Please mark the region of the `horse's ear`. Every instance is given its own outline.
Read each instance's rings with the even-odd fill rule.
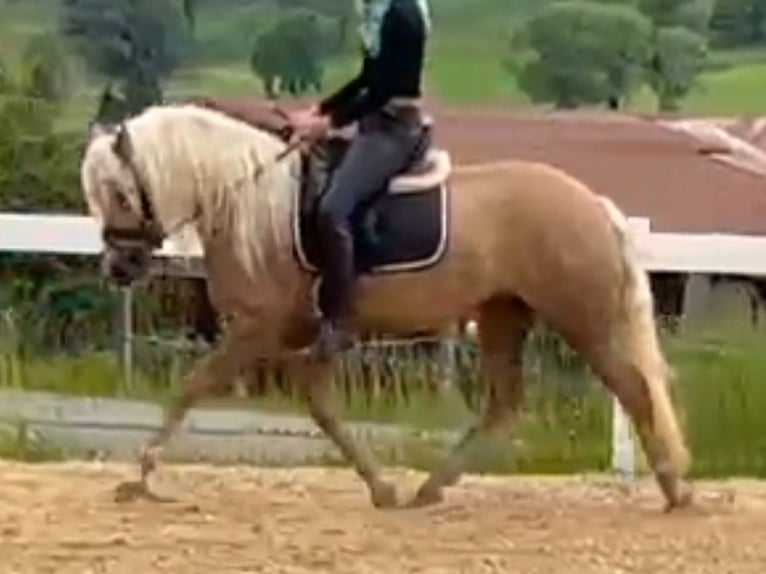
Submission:
[[[124,123],[120,123],[116,131],[116,136],[112,147],[115,154],[124,161],[130,161],[133,153],[133,147],[130,134]]]
[[[116,126],[112,124],[103,123],[96,121],[90,123],[88,130],[88,140],[91,141],[94,139],[103,135],[109,135],[115,133]]]

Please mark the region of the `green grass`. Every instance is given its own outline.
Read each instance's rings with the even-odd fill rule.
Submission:
[[[766,100],[762,97],[766,90],[766,61],[759,62],[747,62],[734,65],[730,68],[718,71],[707,72],[701,76],[699,88],[694,91],[684,102],[684,109],[689,112],[699,114],[711,113],[737,115],[766,113]]]
[[[214,0],[199,3],[196,33],[198,49],[196,57],[203,62],[229,63],[235,61],[247,64],[253,44],[258,31],[268,26],[278,18],[278,10],[268,3],[239,2],[235,0]]]
[[[752,475],[766,478],[766,419],[763,415],[766,404],[766,363],[763,359],[763,350],[766,346],[766,333],[749,331],[737,325],[717,323],[718,325],[697,329],[696,333],[671,342],[668,346],[669,355],[678,375],[676,395],[688,433],[689,445],[694,457],[693,473],[700,476],[713,476]]]
[[[39,0],[20,0],[14,1],[0,0],[0,57],[5,58],[10,55],[17,54],[29,37],[47,31],[54,29],[56,14],[51,8],[51,2],[46,2]]]
[[[63,460],[65,455],[59,448],[40,437],[36,436],[23,424],[0,426],[0,459],[15,460],[26,462],[47,462]]]
[[[435,41],[429,59],[425,83],[428,93],[445,102],[461,104],[475,102],[484,102],[491,103],[506,102],[515,106],[526,104],[528,98],[518,87],[514,78],[503,69],[502,61],[482,44],[472,41],[456,41],[447,39],[442,41]]]

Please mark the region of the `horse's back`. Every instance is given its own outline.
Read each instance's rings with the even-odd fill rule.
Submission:
[[[481,227],[488,231],[500,228],[510,233],[515,232],[536,235],[553,227],[563,230],[568,229],[581,229],[584,225],[593,228],[609,223],[599,195],[581,180],[562,169],[546,163],[521,160],[510,160],[499,162],[460,166],[454,170],[452,182],[454,208],[456,215],[464,213],[476,222],[462,224],[476,229],[475,233],[481,234]]]
[[[510,159],[483,163],[465,164],[454,168],[454,176],[459,185],[470,186],[472,182],[481,182],[492,187],[496,192],[508,194],[508,187],[519,193],[526,191],[537,194],[565,196],[564,195],[583,196],[593,199],[595,195],[594,191],[584,182],[566,170],[555,165],[541,161],[518,159]]]

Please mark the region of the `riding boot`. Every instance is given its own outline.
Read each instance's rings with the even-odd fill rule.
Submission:
[[[347,227],[332,217],[320,217],[318,222],[321,250],[321,279],[319,287],[319,307],[322,314],[317,338],[314,345],[314,353],[316,357],[326,361],[335,353],[343,351],[351,347],[353,343],[350,335],[346,332],[344,324],[350,313],[354,283],[354,254],[352,237]]]
[[[325,141],[318,141],[308,150],[303,152],[303,175],[306,188],[306,192],[302,196],[303,202],[300,207],[301,211],[303,217],[309,217],[322,194],[326,189],[329,177],[329,160],[327,152],[327,147]]]

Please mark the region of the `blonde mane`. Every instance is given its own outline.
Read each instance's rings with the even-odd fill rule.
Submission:
[[[294,195],[298,190],[297,154],[277,163],[275,159],[286,145],[274,136],[216,111],[192,105],[151,107],[128,122],[136,166],[144,179],[160,219],[166,229],[196,215],[197,230],[203,243],[213,238],[226,237],[245,271],[254,276],[267,271],[272,255],[289,255],[291,247],[291,217]]]

